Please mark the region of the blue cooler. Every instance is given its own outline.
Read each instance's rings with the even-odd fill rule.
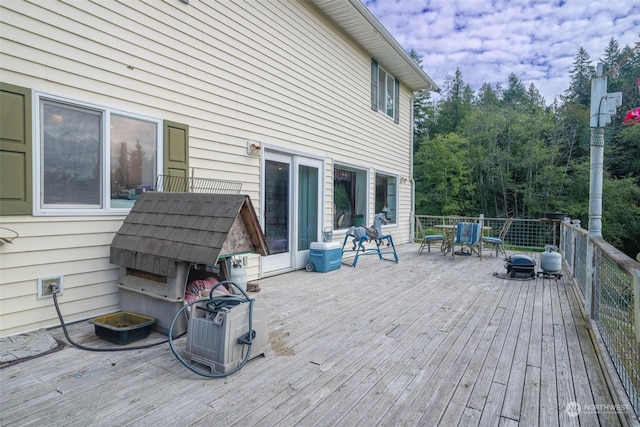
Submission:
[[[307,271],[327,272],[338,269],[340,268],[342,260],[342,245],[338,242],[312,242],[310,245],[309,260],[306,266]]]

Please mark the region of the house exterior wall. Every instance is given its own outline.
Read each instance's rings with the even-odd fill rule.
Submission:
[[[247,155],[247,141],[258,141],[273,149],[303,153],[325,160],[324,226],[333,224],[333,166],[336,162],[369,170],[369,207],[373,210],[376,172],[398,176],[398,221],[388,229],[397,244],[409,241],[411,225],[411,90],[400,82],[400,123],[371,109],[370,55],[308,2],[291,1],[185,2],[177,0],[146,2],[33,2],[10,0],[0,2],[0,82],[90,103],[189,125],[189,166],[194,177],[240,181],[258,210],[260,206],[260,157]],[[64,276],[64,293],[58,299],[66,321],[85,319],[120,309],[117,285],[118,267],[109,263],[109,244],[124,219],[124,215],[18,215],[0,217],[0,225],[20,233],[13,243],[0,246],[0,337],[59,324],[51,299],[37,299],[37,277],[60,274]],[[258,277],[260,257],[252,256],[248,271],[250,279]],[[344,234],[334,233],[334,240],[342,240]]]

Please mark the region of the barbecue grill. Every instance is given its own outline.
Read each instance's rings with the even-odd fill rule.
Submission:
[[[536,262],[531,257],[524,255],[513,255],[505,259],[505,263],[504,265],[507,270],[507,272],[511,278],[521,277],[526,278],[531,278],[535,277],[535,270]]]

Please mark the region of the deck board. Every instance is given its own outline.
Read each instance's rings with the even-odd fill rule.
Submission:
[[[217,425],[304,426],[438,425],[447,426],[514,426],[623,425],[618,413],[582,411],[579,417],[572,417],[564,410],[570,401],[586,405],[614,403],[599,363],[599,354],[593,347],[587,321],[583,317],[571,284],[565,279],[537,277],[531,280],[506,279],[501,257],[444,257],[437,251],[418,253],[419,244],[398,245],[399,263],[380,261],[375,257],[362,257],[355,268],[345,264],[338,270],[325,273],[294,272],[260,280],[261,291],[252,295],[267,310],[270,350],[266,356],[254,358],[235,374],[222,378],[204,378],[189,371],[173,356],[167,344],[129,352],[88,352],[68,345],[63,350],[0,369],[0,425],[97,426]],[[84,345],[105,347],[111,345],[95,336],[92,325],[82,322],[68,326],[73,338]],[[154,331],[150,337],[133,345],[162,340],[165,336]],[[185,346],[186,337],[174,340],[178,352]],[[51,331],[56,338],[64,339],[60,328]]]

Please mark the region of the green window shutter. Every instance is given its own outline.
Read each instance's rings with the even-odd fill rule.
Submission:
[[[394,94],[394,121],[395,123],[399,123],[399,101],[400,83],[398,79],[394,79],[394,87],[395,85]]]
[[[31,89],[0,83],[0,215],[31,215],[33,194],[32,183],[32,128]]]
[[[189,157],[188,150],[189,143],[188,126],[186,125],[164,120],[163,124],[164,132],[164,169],[163,174],[166,176],[164,181],[165,185],[164,191],[187,192],[188,164]]]
[[[371,61],[371,106],[372,110],[377,111],[378,109],[378,64],[376,60],[372,58]]]

